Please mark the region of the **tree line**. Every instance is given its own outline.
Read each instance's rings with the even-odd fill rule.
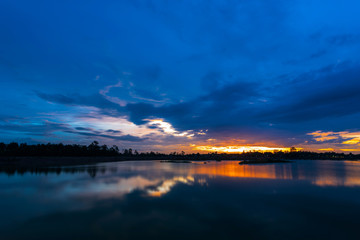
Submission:
[[[126,160],[246,160],[269,159],[283,159],[292,160],[296,159],[339,160],[356,160],[360,159],[360,154],[350,154],[330,152],[322,153],[303,151],[297,151],[294,147],[288,152],[279,151],[273,152],[255,152],[257,151],[238,153],[219,153],[215,152],[203,154],[197,153],[186,154],[184,151],[166,154],[152,151],[139,153],[138,151],[130,148],[121,150],[115,145],[111,146],[101,145],[96,140],[87,146],[86,145],[72,144],[51,144],[53,143],[31,145],[24,143],[19,144],[14,142],[8,144],[4,143],[0,143],[0,156],[15,157],[36,157],[40,156],[49,157],[53,156],[62,157],[89,157],[96,156],[103,157],[108,156],[117,157]]]

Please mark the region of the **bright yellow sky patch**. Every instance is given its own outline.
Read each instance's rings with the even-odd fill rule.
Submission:
[[[324,148],[320,149],[317,150],[321,151],[334,151],[334,149],[332,148]]]
[[[259,146],[211,146],[199,146],[193,145],[193,150],[207,151],[212,152],[234,153],[248,152],[253,151],[269,152],[280,151],[290,151],[290,148],[271,147]]]

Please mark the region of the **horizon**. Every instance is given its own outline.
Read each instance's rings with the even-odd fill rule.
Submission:
[[[321,151],[310,151],[295,147],[283,148],[272,148],[256,146],[230,146],[226,147],[200,146],[189,152],[182,151],[163,152],[148,150],[150,151],[138,151],[137,149],[127,148],[126,147],[121,149],[116,145],[109,146],[101,143],[95,140],[90,145],[80,144],[73,144],[53,143],[46,143],[30,144],[18,142],[12,142],[8,143],[0,142],[0,155],[7,156],[26,156],[23,151],[27,152],[30,150],[33,155],[31,156],[41,156],[41,148],[37,149],[37,147],[50,146],[55,148],[52,150],[57,151],[56,146],[62,145],[65,147],[86,147],[89,152],[94,146],[99,150],[104,151],[104,153],[109,152],[119,154],[128,154],[132,155],[153,153],[167,155],[187,155],[200,154],[204,155],[211,154],[230,154],[239,155],[249,153],[263,153],[261,154],[270,153],[274,154],[281,153],[306,153],[327,154],[331,153],[348,156],[355,155],[360,155],[360,154],[354,154],[350,151],[345,152],[336,152],[331,149],[321,149]],[[72,148],[72,157],[76,155],[73,149]],[[20,151],[20,155],[17,155],[17,151]]]
[[[103,144],[135,149],[141,152],[151,151],[160,152],[231,152],[250,149],[268,151],[295,148],[315,152],[360,153],[360,72],[360,17],[358,13],[360,2],[355,0],[337,1],[280,1],[272,2],[264,0],[247,2],[229,1],[168,1],[98,1],[54,2],[46,1],[2,0],[0,4],[0,27],[2,34],[0,41],[0,79],[2,110],[0,114],[0,142],[23,142],[29,144],[56,143],[88,145],[95,140]]]

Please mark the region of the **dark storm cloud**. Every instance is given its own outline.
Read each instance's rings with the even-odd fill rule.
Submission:
[[[230,117],[243,114],[242,110],[249,109],[249,101],[258,96],[256,83],[238,82],[237,83],[224,86],[224,87],[189,102],[167,105],[156,107],[150,104],[141,103],[129,104],[126,107],[129,113],[129,118],[131,121],[139,124],[144,123],[144,119],[155,117],[164,118],[172,123],[176,128],[181,130],[194,129],[198,129],[202,127],[207,128],[216,125],[222,125],[231,124],[231,121],[241,122],[241,119],[231,119]]]
[[[49,136],[53,136],[55,132],[72,133],[73,134],[92,137],[99,137],[104,138],[121,141],[135,142],[139,142],[145,140],[145,138],[141,138],[134,136],[128,134],[128,135],[115,136],[110,134],[116,133],[117,134],[121,133],[121,131],[109,130],[105,131],[104,133],[90,128],[78,127],[74,129],[68,124],[56,123],[47,121],[41,124],[10,124],[4,123],[0,124],[0,130],[7,132],[12,132],[23,133],[29,135],[43,137]]]
[[[338,70],[333,66],[326,67],[320,70],[309,73],[300,80],[297,81],[285,88],[289,94],[285,94],[277,99],[272,107],[263,114],[269,121],[276,122],[292,123],[346,115],[360,112],[360,105],[356,103],[360,102],[360,69],[358,65],[354,65],[345,69]]]
[[[68,95],[60,94],[49,94],[38,92],[37,91],[37,96],[47,101],[66,105],[90,106],[96,107],[100,109],[112,109],[119,110],[120,106],[108,100],[103,96],[99,94],[95,94],[90,96],[81,96],[77,94]]]
[[[89,128],[79,127],[75,127],[76,130],[81,131],[93,131],[93,129]]]
[[[312,121],[332,117],[348,115],[360,112],[360,107],[356,103],[360,101],[359,93],[360,87],[360,71],[358,65],[344,63],[342,64],[326,66],[292,79],[288,76],[281,77],[284,84],[273,89],[266,86],[262,83],[248,82],[238,80],[236,83],[227,84],[193,100],[181,103],[156,106],[150,103],[129,103],[123,107],[105,99],[95,100],[90,97],[77,96],[72,98],[62,95],[38,94],[41,98],[61,104],[95,107],[104,110],[108,110],[109,115],[127,117],[132,122],[139,124],[145,124],[149,118],[163,118],[168,121],[179,131],[208,129],[213,136],[225,135],[230,132],[235,131],[243,136],[254,134],[260,135],[264,139],[271,139],[271,136],[266,137],[260,133],[286,137],[291,135],[274,130],[269,124],[276,124],[280,130],[283,124],[295,124],[306,121]],[[82,135],[103,136],[98,132],[87,133],[81,132]],[[316,129],[317,123],[308,129]],[[275,97],[268,92],[275,91]],[[104,96],[96,96],[100,99]],[[100,111],[106,115],[106,111]]]
[[[109,129],[105,131],[108,133],[114,133],[119,134],[123,132],[120,132],[122,131]]]
[[[112,135],[102,134],[97,131],[93,132],[75,131],[71,130],[68,130],[63,132],[70,133],[86,136],[91,137],[91,139],[95,139],[97,137],[105,138],[119,141],[138,142],[140,142],[146,140],[146,138],[141,138],[134,136],[127,134],[129,135],[116,136]]]
[[[27,120],[21,117],[14,116],[8,115],[4,115],[0,114],[0,122],[11,122],[15,121],[26,122]]]
[[[36,134],[43,136],[50,135],[52,132],[57,131],[62,131],[67,130],[69,129],[68,125],[64,124],[54,123],[50,122],[46,122],[42,124],[35,124],[37,125],[31,124],[12,124],[4,123],[0,124],[0,129],[13,132],[20,132],[33,135]]]
[[[103,95],[99,94],[95,94],[90,96],[82,96],[78,94],[65,95],[63,94],[52,94],[40,93],[36,93],[38,97],[44,100],[54,103],[71,106],[95,107],[100,110],[102,114],[112,116],[121,116],[125,115],[124,108],[117,104],[107,99]],[[95,116],[89,116],[92,117],[97,117]]]
[[[234,125],[230,121],[235,121],[240,123],[239,119],[230,119],[231,115],[239,117],[243,115],[246,108],[249,114],[251,105],[250,101],[255,100],[259,95],[259,85],[249,82],[239,81],[215,90],[205,95],[191,101],[177,104],[169,104],[157,107],[149,103],[130,103],[123,107],[106,99],[101,95],[89,96],[50,94],[37,93],[38,96],[44,100],[60,104],[78,106],[95,107],[112,116],[116,111],[118,116],[128,116],[129,120],[137,124],[142,124],[147,121],[144,119],[155,118],[164,118],[174,124],[179,129],[183,130],[195,128],[200,128],[200,124],[205,124],[204,127],[211,127],[211,125],[222,125],[222,120],[226,124]]]

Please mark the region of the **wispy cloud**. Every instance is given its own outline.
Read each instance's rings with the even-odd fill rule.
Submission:
[[[99,91],[100,95],[101,95],[106,99],[112,102],[121,105],[119,106],[124,106],[128,103],[126,101],[122,100],[117,97],[109,96],[108,94],[112,88],[118,88],[123,87],[123,83],[120,81],[117,82],[117,83],[113,85],[109,85],[105,87]]]

